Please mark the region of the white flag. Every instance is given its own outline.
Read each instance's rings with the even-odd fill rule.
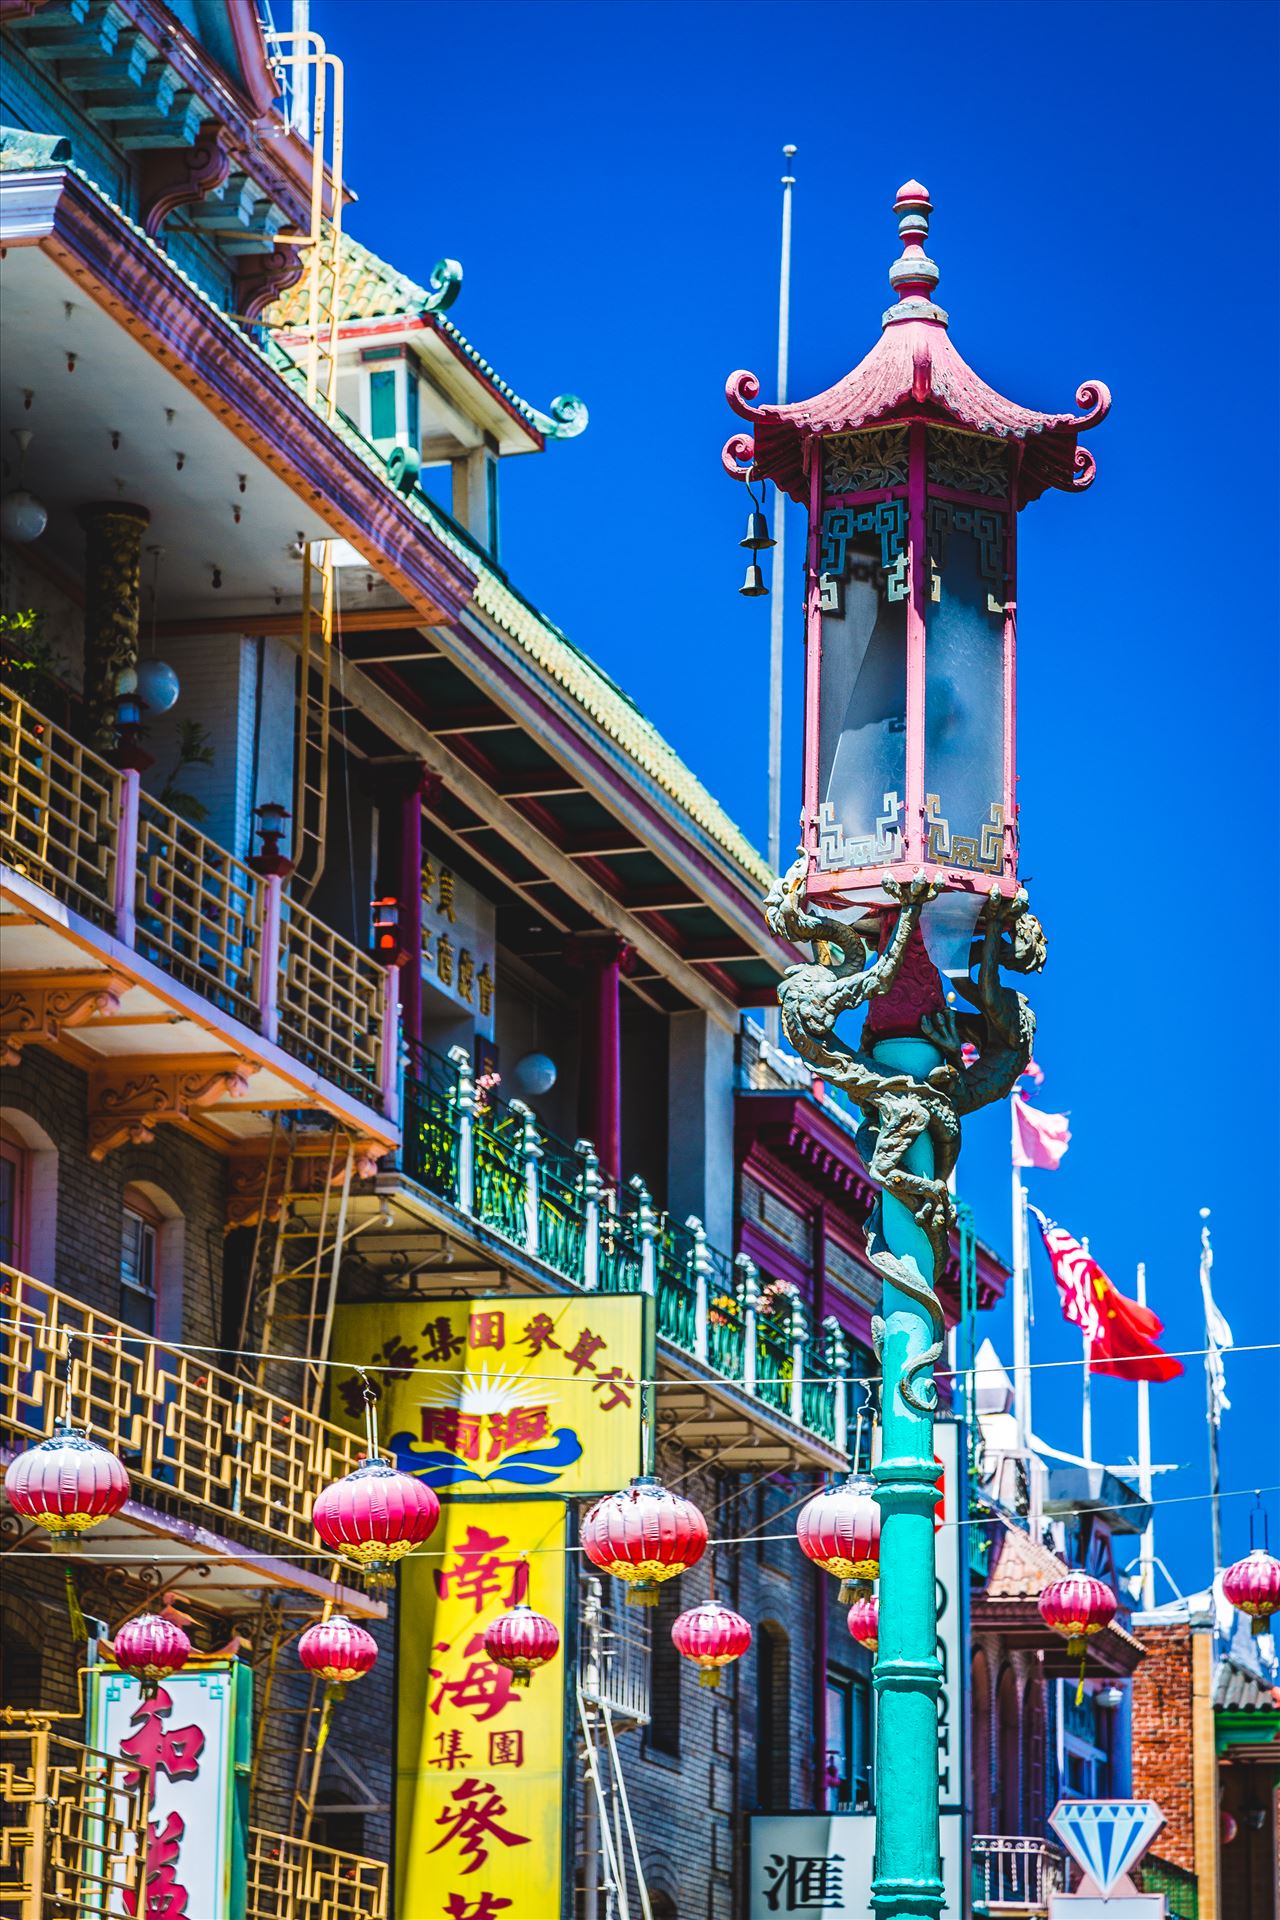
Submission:
[[[1220,1425],[1222,1412],[1230,1409],[1230,1402],[1227,1396],[1222,1352],[1234,1346],[1233,1336],[1229,1325],[1214,1301],[1211,1289],[1211,1276],[1213,1257],[1208,1225],[1202,1227],[1201,1242],[1200,1279],[1203,1302],[1207,1352],[1206,1363],[1209,1373],[1212,1416],[1215,1427]]]

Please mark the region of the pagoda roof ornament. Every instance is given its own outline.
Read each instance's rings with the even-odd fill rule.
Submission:
[[[899,189],[894,205],[904,250],[888,271],[896,302],[884,312],[881,338],[856,367],[833,386],[810,399],[779,405],[756,405],[761,383],[753,373],[739,369],[725,383],[729,406],[754,427],[753,442],[738,434],[728,442],[722,458],[729,473],[767,479],[800,503],[806,501],[813,444],[822,437],[901,421],[929,421],[1017,444],[1017,506],[1025,505],[1050,487],[1078,491],[1093,483],[1094,457],[1077,445],[1077,436],[1106,417],[1112,396],[1100,380],[1083,383],[1074,396],[1083,413],[1045,413],[1017,405],[983,382],[951,343],[947,313],[932,300],[940,269],[925,251],[932,207],[926,187],[912,179]]]

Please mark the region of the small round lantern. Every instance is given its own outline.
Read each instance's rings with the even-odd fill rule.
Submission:
[[[1222,1585],[1224,1596],[1232,1606],[1250,1617],[1252,1634],[1256,1636],[1270,1631],[1270,1617],[1280,1610],[1280,1562],[1262,1548],[1255,1548],[1243,1559],[1235,1563],[1224,1572]]]
[[[635,1477],[628,1488],[598,1501],[583,1519],[580,1544],[593,1565],[628,1583],[627,1604],[656,1605],[659,1584],[684,1572],[699,1561],[707,1545],[708,1529],[702,1513],[692,1502],[664,1488],[654,1476]]]
[[[839,1601],[849,1604],[879,1576],[880,1511],[876,1502],[874,1484],[869,1479],[851,1474],[846,1480],[823,1488],[801,1508],[796,1525],[797,1540],[807,1559],[841,1580]]]
[[[1111,1622],[1117,1610],[1117,1600],[1111,1589],[1099,1580],[1082,1571],[1072,1571],[1044,1588],[1038,1599],[1039,1611],[1046,1624],[1067,1639],[1067,1652],[1080,1658],[1076,1705],[1082,1701],[1087,1639],[1104,1630]]]
[[[114,1454],[91,1440],[86,1432],[61,1424],[51,1437],[15,1457],[5,1473],[5,1490],[16,1513],[47,1531],[53,1546],[73,1546],[84,1532],[120,1510],[130,1496],[130,1481],[124,1466]]]
[[[416,1476],[402,1472],[382,1458],[365,1458],[350,1474],[323,1489],[313,1506],[313,1524],[325,1545],[360,1565],[370,1586],[380,1587],[394,1585],[395,1563],[428,1538],[437,1524],[441,1507],[435,1492]]]
[[[749,1622],[738,1613],[714,1601],[709,1601],[680,1614],[671,1626],[672,1641],[681,1655],[697,1664],[699,1671],[699,1686],[718,1689],[721,1669],[739,1659],[751,1646],[753,1635]]]
[[[340,1697],[347,1683],[361,1677],[372,1669],[378,1658],[378,1644],[366,1629],[340,1615],[333,1615],[329,1619],[318,1622],[304,1632],[298,1642],[298,1658],[306,1670],[325,1682],[332,1690],[335,1697]]]
[[[483,1643],[486,1654],[494,1662],[512,1672],[514,1687],[528,1688],[533,1671],[553,1660],[559,1649],[560,1637],[555,1623],[525,1603],[520,1603],[497,1616],[486,1629]]]
[[[115,1636],[112,1647],[113,1658],[120,1668],[143,1682],[143,1698],[154,1695],[157,1683],[183,1668],[192,1653],[190,1638],[180,1626],[158,1614],[144,1614],[126,1622]]]
[[[849,1609],[847,1619],[848,1629],[853,1639],[873,1654],[878,1650],[878,1599],[873,1595],[864,1595],[854,1600]]]

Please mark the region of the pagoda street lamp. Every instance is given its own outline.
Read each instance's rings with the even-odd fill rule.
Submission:
[[[945,1325],[934,1284],[946,1265],[955,1210],[948,1184],[959,1150],[961,1116],[1009,1094],[1030,1057],[1035,1021],[1025,997],[1001,981],[1001,970],[1039,971],[1045,940],[1019,883],[1015,753],[1016,513],[1048,488],[1085,489],[1095,469],[1076,436],[1105,417],[1110,395],[1096,382],[1076,393],[1083,414],[1044,414],[1018,407],[982,382],[951,345],[946,314],[932,299],[939,271],[923,250],[931,207],[925,188],[909,181],[895,201],[904,251],[889,271],[894,294],[879,341],[854,370],[815,399],[758,406],[759,381],[742,371],[727,382],[728,402],[754,429],[727,442],[722,463],[735,479],[768,481],[808,508],[804,794],[800,856],[768,893],[765,918],[776,935],[813,946],[814,963],[790,968],[779,990],[785,1034],[810,1067],[862,1109],[859,1145],[880,1190],[867,1227],[868,1256],[884,1281],[883,1313],[872,1324],[882,1371],[882,1456],[874,1472],[882,1518],[877,1660],[877,1831],[871,1902],[883,1920],[937,1915],[943,1904],[938,1808],[934,1414]],[[835,1037],[838,1016],[863,1007],[866,1018],[856,1046]]]

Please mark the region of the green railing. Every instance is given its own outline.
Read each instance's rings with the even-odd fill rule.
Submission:
[[[699,1222],[681,1223],[655,1211],[643,1183],[635,1179],[622,1192],[605,1191],[595,1153],[585,1141],[572,1146],[541,1131],[528,1107],[479,1094],[467,1052],[456,1048],[448,1060],[418,1048],[404,1082],[404,1167],[407,1175],[577,1286],[609,1293],[651,1292],[658,1336],[767,1406],[843,1451],[845,1446],[848,1348],[834,1321],[812,1337],[805,1327],[801,1301],[764,1316],[758,1312],[758,1275],[743,1255],[737,1262],[708,1243]]]

